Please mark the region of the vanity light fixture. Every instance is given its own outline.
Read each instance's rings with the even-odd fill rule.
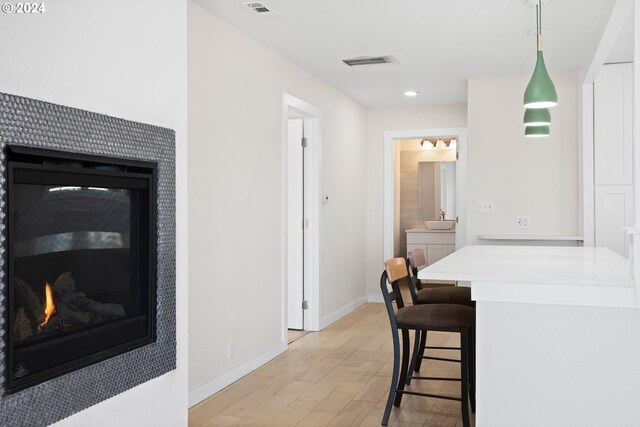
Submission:
[[[550,110],[546,108],[541,109],[526,109],[525,112],[523,121],[525,126],[547,126],[551,124],[551,117]]]
[[[536,7],[536,13],[537,55],[537,59],[533,74],[524,93],[524,104],[525,108],[532,108],[534,109],[547,108],[557,105],[558,98],[556,90],[545,66],[542,48],[541,23],[541,19],[542,9],[541,0],[539,0],[539,4]]]
[[[550,134],[550,126],[527,126],[525,129],[525,136],[528,137],[548,137]]]
[[[457,142],[455,138],[451,138],[448,142],[444,142],[446,141],[440,138],[435,141],[435,142],[428,139],[423,139],[420,143],[423,150],[455,150],[456,148]]]
[[[404,92],[404,95],[408,97],[416,97],[418,94],[418,92],[413,90],[409,90]]]
[[[426,139],[423,139],[420,144],[423,150],[431,150],[435,148],[434,144],[430,141]]]

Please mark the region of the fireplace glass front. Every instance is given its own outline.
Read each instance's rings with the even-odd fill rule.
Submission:
[[[8,391],[13,392],[153,342],[155,338],[156,244],[156,168],[154,164],[93,157],[18,147],[7,147],[7,253],[6,274],[8,286],[7,371]]]

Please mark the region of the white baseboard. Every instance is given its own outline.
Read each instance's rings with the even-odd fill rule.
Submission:
[[[368,297],[364,296],[359,298],[351,303],[337,310],[322,318],[320,324],[320,329],[323,329],[327,326],[353,311],[362,305],[368,302]]]
[[[189,407],[196,405],[237,380],[263,365],[275,357],[287,350],[287,344],[284,340],[271,346],[262,353],[239,365],[227,372],[200,386],[189,392],[188,399]]]
[[[368,302],[371,303],[384,303],[384,300],[382,295],[380,294],[369,294],[367,298]]]

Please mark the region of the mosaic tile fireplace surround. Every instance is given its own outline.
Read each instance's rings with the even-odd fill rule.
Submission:
[[[176,362],[175,259],[175,133],[170,130],[26,98],[0,93],[0,221],[2,225],[0,252],[3,267],[0,271],[0,320],[4,346],[0,352],[0,425],[47,425],[175,369]]]

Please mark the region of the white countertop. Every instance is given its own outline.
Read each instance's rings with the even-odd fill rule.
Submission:
[[[453,229],[444,230],[434,229],[420,228],[418,229],[408,229],[404,231],[407,233],[411,233],[409,232],[416,233],[427,233],[425,232],[434,233],[453,233],[457,230]]]
[[[421,270],[418,274],[419,279],[471,281],[473,300],[480,301],[558,304],[618,307],[635,307],[635,283],[631,277],[631,268],[628,260],[605,248],[583,247],[505,246],[470,245]]]
[[[481,234],[476,237],[481,240],[524,240],[547,241],[580,241],[584,240],[583,236],[567,235],[518,235],[496,234]]]

